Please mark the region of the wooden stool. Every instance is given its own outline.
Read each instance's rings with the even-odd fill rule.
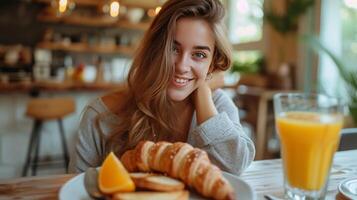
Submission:
[[[40,150],[41,132],[43,122],[50,120],[57,120],[59,125],[60,134],[64,158],[66,167],[66,172],[68,169],[69,159],[67,147],[63,125],[62,120],[65,116],[74,112],[75,110],[75,101],[71,98],[34,98],[29,101],[27,105],[26,116],[30,117],[34,119],[34,124],[33,128],[31,132],[30,140],[27,153],[26,161],[25,165],[23,169],[22,176],[26,176],[30,165],[32,165],[32,175],[36,175],[36,170],[37,170],[39,150]],[[32,156],[34,153],[34,157]]]

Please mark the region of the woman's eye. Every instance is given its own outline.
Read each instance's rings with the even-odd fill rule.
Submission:
[[[202,59],[207,57],[205,53],[201,52],[198,52],[193,54],[194,57]]]
[[[177,47],[173,47],[172,50],[175,54],[178,54],[179,53],[179,49]]]

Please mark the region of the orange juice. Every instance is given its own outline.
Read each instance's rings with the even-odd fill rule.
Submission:
[[[308,112],[286,112],[277,117],[277,126],[282,146],[282,150],[283,164],[286,177],[286,180],[291,187],[295,187],[306,190],[318,190],[322,188],[326,182],[328,176],[333,155],[337,148],[339,143],[340,128],[342,128],[342,118],[336,115],[321,114]]]

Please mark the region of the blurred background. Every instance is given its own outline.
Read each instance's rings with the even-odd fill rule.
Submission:
[[[64,165],[73,149],[81,113],[88,101],[104,94],[121,88],[128,72],[133,55],[143,35],[165,0],[1,0],[0,5],[0,179],[22,176],[26,168],[37,171],[37,175],[65,173]],[[225,74],[225,83],[223,87],[230,95],[240,110],[240,117],[245,130],[256,144],[257,152],[256,159],[279,158],[279,143],[274,126],[274,116],[272,104],[273,95],[282,91],[298,91],[323,93],[340,98],[346,103],[346,113],[345,128],[352,128],[357,126],[357,25],[357,0],[222,0],[228,11],[226,22],[229,37],[234,51],[232,68]],[[36,170],[28,160],[32,156],[37,162]],[[357,145],[357,139],[349,142]]]

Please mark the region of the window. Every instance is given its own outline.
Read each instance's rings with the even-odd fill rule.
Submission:
[[[355,23],[357,19],[357,0],[346,0],[340,1],[328,0],[326,1],[322,1],[322,6],[321,29],[320,38],[326,47],[342,60],[349,70],[357,70],[357,27]],[[320,89],[324,92],[330,95],[342,97],[347,99],[346,91],[344,89],[344,84],[334,64],[327,55],[323,54],[320,58],[319,67],[319,77]]]
[[[229,38],[232,43],[235,44],[260,41],[262,38],[262,32],[263,10],[263,0],[231,0],[229,8]]]
[[[356,24],[357,18],[357,0],[344,0],[344,2],[341,7],[341,23],[342,25],[341,30],[342,28],[341,43],[342,46],[341,50],[341,54],[342,60],[346,61],[346,66],[351,70],[357,68],[357,28]]]
[[[233,61],[237,63],[249,63],[253,62],[258,59],[262,57],[263,43],[263,0],[230,0],[228,8],[229,15],[228,28],[229,32],[228,36],[230,41],[233,45],[234,52]],[[254,69],[250,70],[247,71],[254,71]]]

